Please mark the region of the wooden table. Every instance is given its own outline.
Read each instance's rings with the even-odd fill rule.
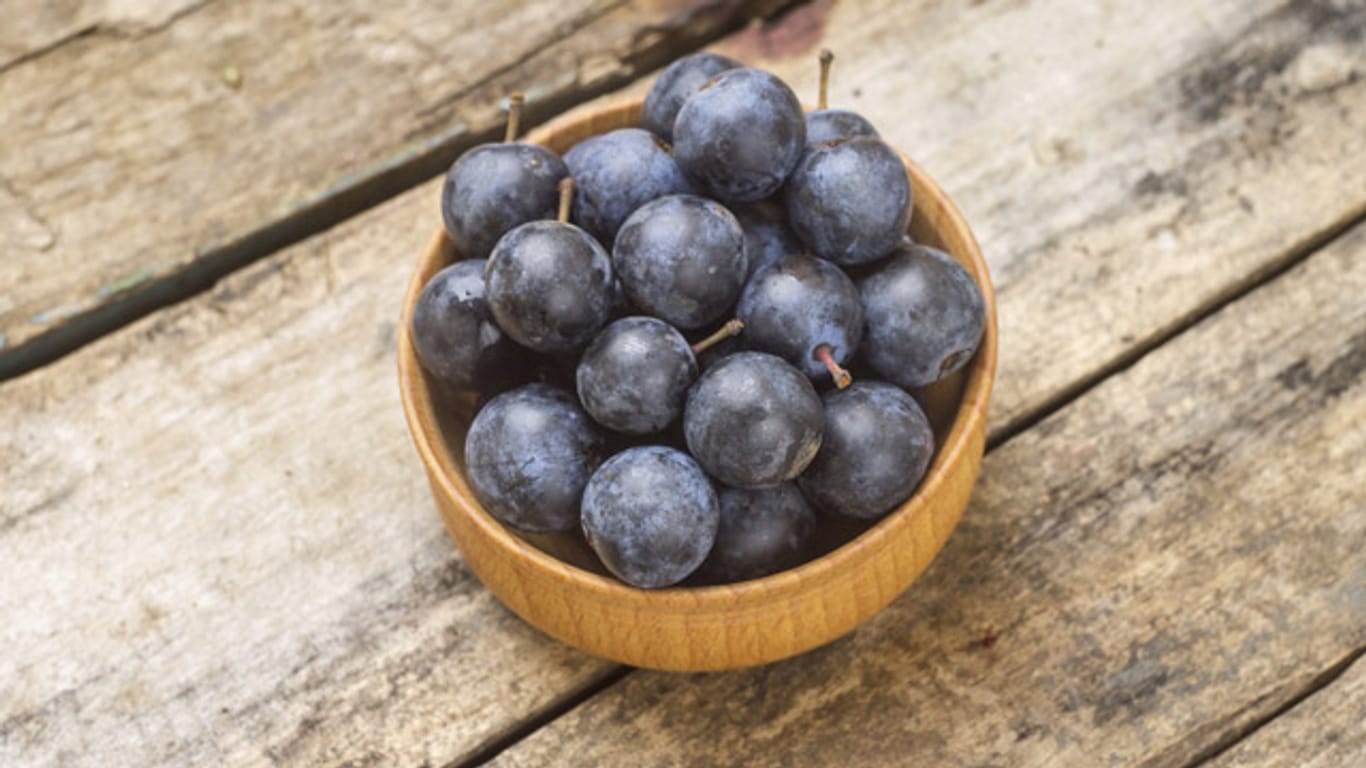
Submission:
[[[1360,0],[1173,0],[1149,4],[1084,0],[606,1],[322,3],[203,0],[61,4],[0,0],[0,372],[0,426],[0,766],[528,765],[1350,766],[1366,758],[1366,202],[1366,2]],[[399,411],[394,370],[395,325],[403,283],[437,220],[438,175],[460,151],[496,132],[503,93],[526,89],[531,123],[615,92],[640,93],[662,62],[705,45],[772,70],[813,95],[819,46],[837,51],[832,101],[861,111],[943,183],[978,231],[999,290],[1002,353],[984,474],[961,526],[929,571],[887,610],[845,639],[795,660],[734,674],[677,675],[622,669],[546,639],[501,608],[466,570],[441,528]]]

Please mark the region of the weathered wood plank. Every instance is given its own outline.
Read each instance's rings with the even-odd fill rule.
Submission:
[[[79,36],[90,34],[102,34],[120,37],[132,37],[158,30],[182,15],[191,12],[214,0],[140,0],[134,3],[105,0],[65,0],[42,2],[31,0],[0,0],[0,17],[6,21],[0,29],[0,71],[26,58],[42,55]]]
[[[973,503],[940,558],[910,592],[850,637],[804,657],[746,673],[690,676],[636,672],[501,755],[495,765],[1013,765],[1182,766],[1212,743],[1275,711],[1323,671],[1366,644],[1366,444],[1366,403],[1366,225],[1280,278],[1239,300],[988,456]]]
[[[10,239],[0,267],[0,374],[22,369],[100,329],[156,305],[297,237],[443,170],[460,149],[502,124],[498,106],[504,94],[519,87],[528,91],[528,118],[534,121],[573,102],[627,82],[673,54],[779,5],[779,0],[577,0],[510,4],[410,0],[375,10],[369,3],[219,0],[144,35],[81,35],[49,53],[0,71],[0,189],[0,218],[36,221],[44,236]],[[63,25],[92,28],[80,6]]]
[[[141,322],[41,372],[4,385],[0,395],[0,558],[21,588],[0,598],[3,615],[20,617],[0,637],[11,651],[0,661],[0,758],[23,755],[29,762],[280,763],[438,761],[469,755],[528,714],[599,678],[607,668],[533,635],[471,585],[441,535],[405,437],[392,383],[391,325],[411,260],[433,227],[436,187],[429,185],[233,278],[213,293]],[[1358,178],[1342,171],[1359,139],[1348,128],[1363,113],[1361,79],[1313,93],[1271,87],[1266,101],[1234,105],[1218,120],[1194,129],[1168,117],[1177,108],[1172,84],[1198,68],[1200,45],[1221,56],[1254,6],[1211,0],[1200,6],[1203,34],[1173,55],[1165,43],[1177,21],[1134,23],[1121,9],[1092,15],[1091,5],[866,5],[891,31],[869,35],[887,63],[855,63],[843,30],[867,27],[853,3],[835,7],[823,32],[842,52],[836,90],[873,87],[858,73],[870,66],[879,79],[907,69],[907,44],[925,50],[968,35],[976,42],[972,58],[915,61],[925,83],[935,83],[935,98],[910,89],[882,105],[901,105],[889,113],[864,108],[963,202],[986,243],[1000,283],[1018,282],[1022,260],[1071,287],[1076,270],[1108,266],[1083,290],[1008,290],[1001,312],[1019,325],[1033,318],[1031,306],[1063,317],[1089,317],[1090,306],[1144,292],[1178,292],[1131,308],[1142,321],[1123,319],[1113,330],[1093,320],[1038,326],[1003,349],[1000,414],[1026,413],[1057,394],[1051,379],[1020,378],[1062,350],[1094,337],[1099,351],[1137,349],[1146,337],[1123,336],[1124,322],[1152,329],[1168,322],[1157,311],[1190,311],[1283,259],[1288,247],[1336,226],[1360,200]],[[1143,223],[1172,218],[1120,182],[1137,174],[1134,145],[1175,159],[1254,121],[1265,111],[1294,110],[1296,129],[1284,140],[1261,148],[1234,143],[1208,158],[1186,194],[1201,201],[1174,231],[1171,252],[1155,250],[1152,270],[1128,270]],[[1022,97],[982,99],[982,72],[963,64],[1004,58],[1029,63],[1034,73],[1072,72],[1081,52],[1053,31],[1063,25],[1114,39],[1120,50],[1094,63],[1105,74],[1072,86],[1076,111],[1050,117]],[[783,26],[748,31],[731,44],[741,56],[768,52],[779,70],[795,71],[822,32],[822,3],[789,16]],[[1034,124],[1088,127],[1088,160],[1045,167],[1019,159],[1020,117]],[[945,124],[989,163],[999,144],[1009,143],[1014,173],[999,172],[987,185],[967,160],[972,151],[943,140],[929,152],[916,152],[913,139]],[[1232,189],[1277,211],[1271,224],[1212,205]],[[1055,223],[1093,250],[1095,265],[1077,265],[1076,251],[1033,242]],[[1134,204],[1102,204],[1081,193],[1062,206],[1052,185],[1084,191],[1087,181]],[[1209,275],[1209,283],[1174,283],[1161,276],[1178,268]],[[1124,93],[1131,99],[1113,122],[1115,104],[1090,92]],[[996,217],[1007,217],[1030,236],[1017,239]],[[1085,369],[1085,357],[1061,357],[1063,367]],[[157,622],[146,622],[137,602],[146,597]],[[1189,9],[1149,9],[1189,18]]]
[[[1366,764],[1366,682],[1366,663],[1358,660],[1337,679],[1213,760],[1205,764],[1203,768],[1276,768],[1280,766],[1295,766],[1299,768],[1339,768]]]
[[[441,527],[401,416],[394,375],[394,326],[411,255],[420,252],[431,232],[436,187],[430,185],[232,278],[201,299],[160,313],[34,376],[7,383],[0,397],[0,552],[5,584],[0,597],[0,758],[2,765],[391,765],[444,764],[471,754],[544,706],[596,679],[608,666],[548,641],[501,608],[463,567]]]

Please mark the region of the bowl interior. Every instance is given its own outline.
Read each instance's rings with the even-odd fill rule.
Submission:
[[[920,496],[933,493],[951,457],[966,439],[969,419],[982,419],[994,372],[996,335],[995,309],[991,283],[974,241],[951,202],[915,164],[903,155],[912,181],[915,211],[908,230],[915,241],[946,251],[968,268],[982,289],[987,307],[987,327],[981,347],[968,366],[939,383],[912,393],[926,410],[935,434],[936,453],[923,481],[912,498],[883,519],[872,523],[822,515],[816,533],[812,560],[786,572],[740,584],[710,586],[691,580],[671,589],[647,591],[629,587],[610,576],[587,546],[581,534],[527,535],[502,526],[474,501],[464,475],[463,441],[475,409],[475,395],[449,389],[418,366],[408,333],[412,308],[422,287],[438,271],[458,258],[452,243],[440,230],[421,260],[409,286],[401,321],[399,347],[401,381],[415,436],[423,455],[434,462],[443,482],[450,485],[458,507],[512,555],[580,582],[603,597],[628,600],[683,599],[691,609],[710,599],[731,599],[753,584],[768,590],[819,577],[858,549],[877,548],[878,530],[900,517],[914,514]],[[605,131],[638,124],[640,101],[618,104],[578,120],[554,122],[528,135],[527,140],[543,144],[561,154],[580,140]]]

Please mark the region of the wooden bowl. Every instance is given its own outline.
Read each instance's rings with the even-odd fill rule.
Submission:
[[[836,526],[822,534],[824,554],[796,568],[764,578],[731,585],[642,590],[610,578],[578,538],[521,536],[494,520],[475,499],[463,473],[463,441],[473,410],[473,397],[434,392],[437,385],[419,366],[409,334],[411,312],[426,281],[456,257],[451,243],[440,228],[419,263],[404,300],[398,346],[399,377],[404,410],[441,516],[470,568],[507,607],[543,632],[593,655],[640,667],[681,671],[723,670],[757,665],[789,657],[839,638],[895,599],[927,567],[957,524],[977,476],[985,444],[987,406],[996,364],[997,337],[994,295],[987,269],[973,235],[954,204],[917,165],[905,159],[916,207],[909,230],[915,240],[947,251],[971,271],[983,291],[986,308],[986,333],[973,362],[958,374],[918,394],[935,427],[938,450],[914,497],[872,526]],[[561,153],[588,136],[639,123],[641,100],[611,105],[579,119],[562,118],[531,133],[527,138]]]

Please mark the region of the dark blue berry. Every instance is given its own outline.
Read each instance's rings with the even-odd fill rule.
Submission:
[[[903,387],[922,387],[942,379],[967,364],[980,344],[986,319],[982,292],[967,270],[942,251],[920,245],[901,245],[888,260],[858,282],[865,317],[864,358],[882,376]]]
[[[727,485],[740,488],[765,488],[794,478],[810,463],[821,443],[822,419],[821,401],[808,378],[777,356],[756,352],[742,352],[725,357],[701,375],[689,395],[684,412],[684,432],[690,451],[707,471]]]
[[[740,224],[744,235],[744,248],[748,270],[747,279],[760,269],[788,255],[804,253],[805,248],[787,223],[786,212],[780,201],[764,200],[753,203],[739,203],[728,206]]]
[[[817,110],[807,114],[806,119],[807,142],[808,146],[836,140],[865,136],[879,139],[879,135],[870,122],[858,114],[848,110],[827,108],[828,86],[831,65],[834,57],[831,51],[824,49],[820,55],[820,86]]]
[[[688,55],[676,60],[663,70],[651,88],[645,99],[640,125],[668,141],[672,141],[673,128],[676,117],[684,102],[698,91],[709,80],[722,72],[742,66],[739,62],[716,54],[703,52]]]
[[[734,582],[758,578],[794,567],[807,559],[816,517],[797,487],[790,483],[784,483],[772,488],[757,490],[724,488],[719,492],[720,522],[714,546],[699,572],[713,582]]]
[[[540,352],[567,351],[587,342],[607,321],[613,305],[612,269],[609,256],[594,238],[575,226],[555,221],[538,221],[522,225],[502,237],[490,258],[486,274],[487,301],[500,327],[517,342]]]
[[[488,391],[525,379],[530,373],[529,352],[516,344],[501,331],[494,320],[485,301],[484,260],[465,260],[448,266],[433,276],[423,288],[412,316],[412,339],[417,356],[426,370],[455,389]]]
[[[691,187],[674,160],[671,148],[653,133],[637,128],[624,128],[589,138],[577,144],[564,155],[564,162],[577,184],[578,192],[574,200],[572,219],[610,249],[618,229],[628,216],[644,203],[666,195],[692,192]]]
[[[890,252],[905,233],[911,214],[911,190],[905,167],[896,152],[879,140],[863,137],[812,146],[805,154],[785,189],[784,196],[791,226],[813,254],[841,265],[855,265],[877,260]]]
[[[515,94],[510,99],[510,114],[506,142],[484,144],[467,151],[450,168],[443,187],[441,205],[443,222],[460,258],[487,259],[500,238],[515,227],[530,221],[554,218],[559,197],[557,185],[567,174],[566,166],[556,154],[544,147],[514,141],[521,108],[521,95]]]
[[[808,146],[844,139],[849,139],[862,136],[877,139],[881,137],[869,121],[853,111],[838,109],[822,109],[809,113],[806,117],[807,142]]]
[[[859,381],[847,389],[829,392],[824,397],[824,439],[815,459],[798,480],[798,485],[809,500],[824,511],[862,519],[881,517],[909,498],[923,477],[934,451],[934,440],[930,425],[922,409],[908,393],[887,383]]]
[[[494,397],[476,415],[465,438],[465,462],[469,484],[479,502],[494,518],[523,532],[541,533],[571,530],[578,524],[580,499],[586,483],[601,460],[606,438],[569,393],[544,384],[531,384]]]
[[[675,157],[686,175],[704,191],[725,202],[749,202],[766,198],[778,191],[800,158],[806,143],[804,115],[799,101],[788,86],[768,72],[741,67],[721,73],[685,102],[676,119],[673,133]]]
[[[713,201],[690,195],[676,195],[660,198],[642,206],[630,216],[619,231],[612,254],[612,266],[633,305],[682,329],[697,329],[728,314],[743,287],[746,271],[742,229],[728,209]]]
[[[761,270],[748,282],[740,299],[737,314],[745,325],[743,340],[745,347],[778,355],[814,379],[822,379],[834,373],[838,384],[847,384],[838,370],[832,369],[827,360],[841,365],[851,359],[858,347],[863,331],[863,313],[857,288],[842,270],[829,262],[802,254],[787,256]]]
[[[636,316],[615,321],[598,334],[582,355],[577,367],[577,384],[579,397],[586,411],[599,423],[614,430],[630,434],[648,434],[663,430],[681,414],[686,393],[699,371],[687,340],[670,325],[656,318]]]
[[[587,540],[609,571],[627,583],[642,588],[661,588],[677,583],[697,569],[713,546],[719,522],[718,499],[712,484],[693,459],[679,451],[658,445],[628,449],[605,462],[588,482],[582,497],[582,527]]]

